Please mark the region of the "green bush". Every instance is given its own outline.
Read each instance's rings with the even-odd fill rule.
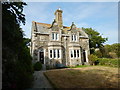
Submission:
[[[108,53],[110,58],[117,58],[117,54],[114,52],[110,52]]]
[[[99,58],[102,58],[102,52],[101,54],[100,50],[96,51],[95,50],[94,55],[95,55]]]
[[[98,59],[96,55],[90,54],[88,57],[90,65],[96,65],[97,59]]]
[[[99,65],[103,65],[107,66],[118,67],[118,62],[120,65],[120,59],[116,59],[104,58],[99,58],[98,61],[99,61]]]
[[[42,66],[43,65],[39,62],[36,62],[33,67],[34,67],[34,70],[37,71],[41,70]]]

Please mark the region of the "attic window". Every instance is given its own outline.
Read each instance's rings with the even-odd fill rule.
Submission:
[[[59,40],[59,34],[57,33],[52,33],[52,40]]]
[[[72,42],[73,41],[77,41],[77,35],[73,34],[71,37]]]

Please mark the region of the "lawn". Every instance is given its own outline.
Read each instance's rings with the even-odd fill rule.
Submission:
[[[48,79],[53,85],[56,88],[118,88],[118,68],[109,67],[101,66],[89,66],[89,67],[73,68],[59,69],[49,70],[44,73],[45,75]]]

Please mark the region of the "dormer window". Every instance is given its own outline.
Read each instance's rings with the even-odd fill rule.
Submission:
[[[71,40],[73,41],[77,41],[77,35],[72,35]]]
[[[52,40],[59,40],[59,34],[57,33],[52,33]]]

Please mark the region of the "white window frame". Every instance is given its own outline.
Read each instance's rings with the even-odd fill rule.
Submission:
[[[71,59],[76,59],[80,58],[81,57],[80,54],[80,49],[69,49],[69,55]],[[71,53],[73,56],[74,57],[71,57]],[[78,56],[79,53],[79,57]],[[76,56],[76,57],[75,58],[75,56]]]
[[[52,32],[52,40],[57,41],[59,40],[59,34],[55,32]]]
[[[49,49],[49,57],[50,59],[54,58],[52,59],[61,59],[62,55],[61,54],[61,49],[57,48],[58,49]],[[50,51],[52,50],[52,58],[50,55],[51,55]],[[59,58],[58,55],[58,51],[59,53]],[[54,55],[54,53],[55,53],[55,54]]]
[[[71,41],[76,42],[77,42],[78,38],[77,39],[77,35],[73,34],[71,36]]]
[[[57,32],[57,40],[59,40],[59,34]]]

